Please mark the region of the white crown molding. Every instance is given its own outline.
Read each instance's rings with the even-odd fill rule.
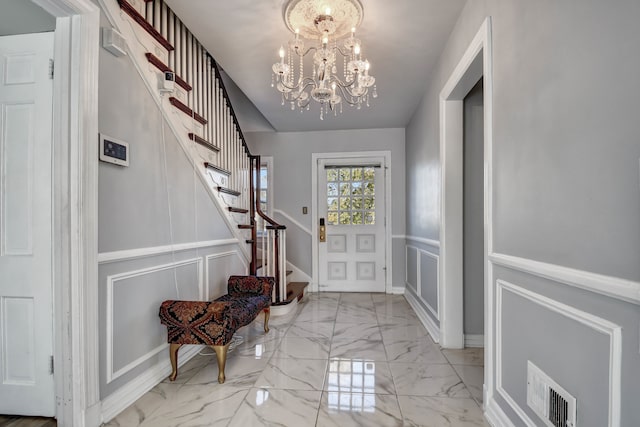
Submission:
[[[192,242],[179,244],[140,248],[116,251],[100,253],[98,255],[98,262],[101,264],[135,259],[182,251],[230,245],[239,243],[238,238],[232,238],[228,239],[224,239],[205,241]]]
[[[435,322],[420,305],[417,298],[414,294],[410,287],[404,294],[405,298],[413,309],[416,314],[429,333],[433,340],[437,343],[440,341],[440,333],[439,326]]]
[[[493,253],[488,257],[493,264],[515,270],[531,274],[540,277],[613,298],[636,304],[640,304],[640,282],[636,282],[629,280],[603,275],[566,267],[514,256],[496,253]]]
[[[496,331],[495,335],[496,351],[495,355],[496,367],[495,387],[496,391],[527,426],[535,427],[536,425],[503,387],[502,382],[502,321],[503,293],[507,291],[526,299],[531,302],[586,326],[609,337],[609,378],[608,427],[616,427],[620,426],[621,388],[622,342],[621,327],[607,320],[531,291],[520,286],[501,280],[496,280]]]
[[[312,231],[307,227],[302,224],[296,220],[288,214],[282,210],[273,208],[273,213],[278,214],[284,217],[289,221],[295,225],[301,230],[303,231],[310,236],[312,235]]]
[[[198,274],[198,281],[197,285],[201,296],[203,287],[203,276],[202,265],[203,261],[201,257],[149,267],[142,269],[120,273],[108,276],[106,280],[107,293],[106,310],[106,383],[108,384],[120,377],[154,356],[168,346],[164,343],[137,358],[114,372],[113,368],[114,334],[113,321],[115,316],[114,311],[114,303],[113,298],[114,286],[120,281],[150,274],[157,272],[190,265],[196,265]]]

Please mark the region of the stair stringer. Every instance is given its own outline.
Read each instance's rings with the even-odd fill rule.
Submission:
[[[126,51],[154,101],[162,113],[163,118],[176,138],[217,209],[231,233],[238,241],[238,246],[248,265],[251,259],[251,255],[245,240],[250,239],[250,232],[239,230],[238,225],[248,221],[238,221],[240,215],[229,212],[226,207],[235,205],[236,201],[234,196],[220,194],[216,188],[219,184],[218,179],[213,177],[204,167],[204,162],[216,163],[219,155],[192,141],[188,137],[189,131],[201,136],[203,132],[203,125],[178,110],[169,103],[169,96],[160,94],[159,87],[162,73],[149,63],[146,57],[146,52],[158,53],[157,49],[165,49],[159,45],[149,48],[150,40],[146,31],[130,20],[121,9],[116,0],[97,0],[100,6],[111,25],[121,33],[126,41]],[[240,190],[245,192],[249,190],[244,188]]]

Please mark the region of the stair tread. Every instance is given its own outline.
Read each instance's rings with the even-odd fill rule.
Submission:
[[[216,153],[220,151],[220,150],[221,149],[205,139],[194,133],[189,133],[188,135],[189,139],[199,144]]]
[[[146,20],[128,1],[124,0],[118,0],[120,8],[136,22],[159,43],[168,51],[174,50],[174,48],[168,41],[168,40],[164,37],[149,23]]]
[[[231,172],[221,167],[208,162],[205,162],[204,164],[206,168],[211,169],[226,175],[229,176],[231,175]]]
[[[195,112],[185,104],[175,97],[170,97],[169,102],[175,107],[181,111],[185,114],[191,117],[203,125],[207,125],[207,120],[199,114]]]
[[[218,186],[217,189],[220,192],[236,196],[240,196],[241,194],[240,192],[232,189],[220,186]]]
[[[295,299],[300,300],[304,294],[304,289],[310,284],[307,282],[291,282],[287,284],[287,299],[279,303],[273,304],[274,305],[284,305],[289,303]]]
[[[236,213],[240,213],[245,214],[249,212],[247,209],[242,208],[238,208],[231,206],[227,209],[231,212]]]

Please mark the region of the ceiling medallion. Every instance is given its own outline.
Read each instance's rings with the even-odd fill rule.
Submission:
[[[312,99],[320,104],[320,120],[331,111],[336,115],[342,112],[342,101],[359,109],[364,105],[369,106],[370,89],[372,98],[377,98],[375,78],[369,74],[370,64],[363,54],[362,42],[356,38],[355,33],[363,18],[363,8],[358,0],[290,0],[284,6],[284,21],[295,37],[287,43],[287,50],[282,45],[279,51],[280,61],[273,64],[272,87],[276,87],[282,96],[282,105],[289,101],[292,110],[309,110]],[[311,75],[305,75],[305,62],[311,64]],[[312,58],[306,62],[305,57]]]

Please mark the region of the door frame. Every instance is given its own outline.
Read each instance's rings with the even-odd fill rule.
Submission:
[[[53,103],[54,115],[52,132],[53,162],[52,181],[53,203],[53,246],[54,370],[56,413],[59,425],[79,427],[100,425],[101,419],[99,385],[97,240],[98,193],[98,85],[100,8],[90,0],[32,0],[56,18],[54,45],[55,72],[53,82]]]
[[[342,152],[322,153],[312,153],[312,199],[311,203],[312,209],[312,275],[311,292],[319,292],[319,282],[318,217],[318,160],[325,159],[349,159],[365,157],[380,157],[384,159],[385,205],[385,215],[386,219],[385,234],[385,262],[386,266],[385,275],[385,292],[391,295],[393,286],[392,281],[393,274],[392,269],[392,232],[391,187],[391,150],[383,151]]]
[[[463,214],[462,210],[463,190],[463,99],[480,78],[484,78],[484,184],[484,330],[485,337],[484,398],[485,407],[492,395],[494,371],[493,360],[493,339],[494,309],[493,272],[489,257],[493,250],[493,148],[493,95],[491,17],[487,17],[450,76],[440,94],[440,147],[441,181],[440,254],[439,282],[440,344],[445,348],[464,348],[463,317],[463,252]]]

